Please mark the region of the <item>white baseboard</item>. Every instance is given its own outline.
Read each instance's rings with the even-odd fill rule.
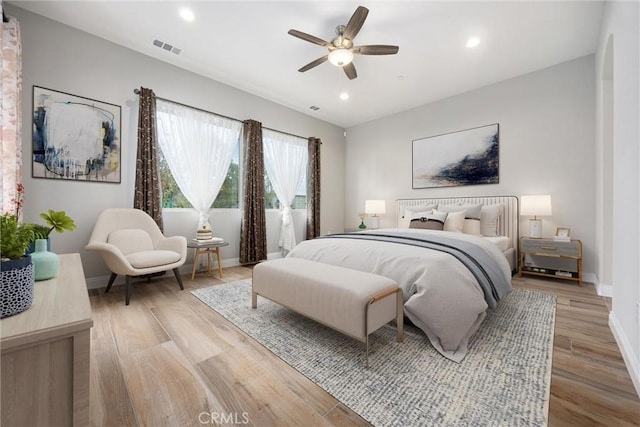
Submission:
[[[91,289],[105,288],[111,275],[106,275],[89,278],[86,278],[87,288]],[[237,266],[240,266],[239,258],[222,259],[221,261],[222,267],[225,268]],[[180,267],[179,270],[182,275],[191,275],[193,264],[186,264]],[[274,259],[281,258],[282,254],[279,252],[276,252],[267,254],[267,259]],[[124,276],[118,276],[114,282],[114,285],[124,284],[125,280]],[[212,268],[217,268],[217,263],[214,262]],[[201,262],[201,268],[205,265]],[[172,274],[170,271],[168,274]]]
[[[639,358],[634,353],[630,343],[613,311],[609,314],[609,326],[621,352],[630,376],[635,388],[637,394],[640,398],[640,367]]]
[[[597,294],[600,296],[613,298],[613,289],[611,285],[601,284],[603,283],[600,283],[596,284],[596,288]]]
[[[600,282],[598,276],[594,273],[584,273],[583,281],[593,283],[595,287],[596,291],[599,296],[608,297],[613,297],[613,290],[612,286]]]

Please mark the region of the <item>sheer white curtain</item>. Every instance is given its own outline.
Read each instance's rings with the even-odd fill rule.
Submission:
[[[239,137],[241,126],[240,122],[192,108],[158,99],[156,109],[158,143],[174,178],[183,194],[199,214],[198,228],[205,226],[211,228],[209,221],[209,209],[215,200],[226,177]]]
[[[265,129],[263,133],[264,156],[265,170],[275,192],[282,207],[282,222],[279,240],[279,246],[284,254],[294,248],[296,243],[293,220],[291,213],[291,206],[297,191],[303,183],[305,176],[308,155],[307,140],[305,139]]]

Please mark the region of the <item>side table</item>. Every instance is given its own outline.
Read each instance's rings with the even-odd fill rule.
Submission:
[[[582,286],[582,244],[581,240],[559,241],[551,239],[522,237],[520,240],[520,262],[519,275],[526,274],[558,278],[577,281],[580,286]]]
[[[216,253],[219,275],[222,279],[222,270],[219,251],[221,247],[229,246],[228,242],[215,243],[211,242],[207,243],[202,243],[189,241],[186,247],[195,249],[193,262],[192,275],[192,280],[194,279],[196,272],[196,268],[198,261],[200,255],[207,255],[207,270],[209,275],[212,275],[211,260],[211,254]]]

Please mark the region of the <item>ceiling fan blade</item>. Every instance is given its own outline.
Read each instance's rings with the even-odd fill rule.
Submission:
[[[304,66],[298,70],[300,72],[304,72],[319,65],[323,63],[328,60],[328,54],[324,56],[319,58],[315,60]]]
[[[362,27],[368,14],[369,10],[362,6],[358,6],[358,7],[348,22],[343,32],[343,37],[348,39],[353,40],[358,33]]]
[[[294,29],[290,29],[287,33],[293,36],[309,42],[325,47],[329,45],[330,43],[321,39],[317,37]]]
[[[399,50],[399,46],[385,45],[368,45],[364,46],[356,46],[351,49],[354,54],[369,55],[385,55],[396,54]]]
[[[352,80],[356,78],[357,77],[357,73],[354,65],[352,62],[342,67],[345,73],[350,80]]]

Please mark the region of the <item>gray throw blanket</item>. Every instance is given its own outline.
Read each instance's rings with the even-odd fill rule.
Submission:
[[[383,241],[433,249],[453,255],[472,273],[480,285],[484,293],[485,300],[490,308],[495,308],[499,300],[512,290],[511,282],[507,281],[496,261],[481,248],[474,243],[451,238],[443,234],[441,235],[418,236],[406,232],[385,230],[384,232],[351,233],[322,236],[321,238],[344,238]]]

